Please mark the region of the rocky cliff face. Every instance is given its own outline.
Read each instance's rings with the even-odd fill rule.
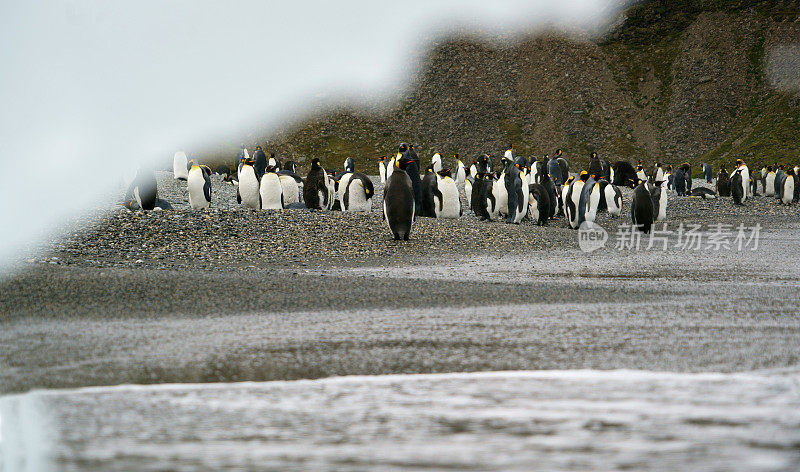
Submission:
[[[408,93],[397,103],[385,110],[339,110],[321,114],[261,138],[269,150],[302,161],[316,155],[335,167],[347,157],[356,157],[363,165],[391,152],[399,141],[414,142],[424,159],[437,151],[449,156],[457,152],[468,159],[481,152],[500,153],[511,143],[522,155],[539,157],[561,146],[570,160],[581,166],[592,150],[610,160],[621,159],[672,162],[729,161],[741,156],[755,163],[800,161],[800,113],[796,93],[800,52],[800,5],[794,2],[706,2],[723,5],[705,10],[694,6],[663,7],[663,2],[649,2],[631,9],[626,20],[600,40],[545,32],[511,45],[490,44],[470,38],[453,38],[432,48],[412,80]]]

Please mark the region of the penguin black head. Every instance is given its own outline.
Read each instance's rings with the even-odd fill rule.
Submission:
[[[452,175],[451,169],[442,169],[442,170],[438,172],[438,175],[442,177],[451,177]]]
[[[672,172],[673,168],[674,167],[670,164],[669,166],[668,164],[668,171],[671,172]]]
[[[794,175],[794,173],[795,173],[793,168],[791,166],[786,172],[787,175]]]
[[[261,146],[256,146],[256,150],[262,150]]]
[[[265,172],[268,173],[274,173],[277,171],[277,167],[275,166],[268,166],[265,168]]]
[[[581,171],[580,175],[579,176],[580,180],[584,182],[588,179],[589,175],[587,171]]]
[[[427,166],[425,170],[427,174],[428,172],[432,173],[433,171],[433,166],[432,164],[428,166]]]
[[[558,148],[556,151],[555,155],[558,157],[560,157],[562,154],[562,149]]]
[[[386,158],[385,156],[381,156],[378,158],[379,162],[384,162]]]
[[[311,162],[312,166],[312,170],[313,169],[321,167],[319,158],[313,158]]]
[[[549,154],[545,154],[544,156],[544,160],[549,160]]]
[[[662,165],[660,162],[656,164],[657,169],[658,168],[661,168],[662,166]]]
[[[396,165],[399,169],[404,170],[406,169],[408,165],[412,162],[413,158],[412,158],[406,154],[403,155],[396,160]]]
[[[773,171],[773,167],[771,165],[767,165],[769,166],[766,166],[767,172],[771,172]]]
[[[398,149],[399,153],[403,153],[407,151],[409,148],[408,144],[406,143],[401,143]]]
[[[241,161],[242,163],[246,165],[253,166],[254,164],[254,162],[253,158],[249,157],[247,158],[243,158]]]
[[[457,161],[461,160],[460,159],[459,153],[458,155],[457,152],[454,156],[454,157],[456,160]]]
[[[567,186],[573,182],[575,178],[574,176],[569,176],[569,177],[566,182],[565,180],[564,186]]]
[[[597,157],[598,157],[596,152],[592,152],[590,157],[592,158],[590,159],[597,159]]]

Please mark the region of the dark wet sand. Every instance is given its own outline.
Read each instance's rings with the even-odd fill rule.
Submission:
[[[0,393],[46,388],[127,383],[198,382],[311,378],[335,375],[528,369],[625,368],[672,371],[738,371],[795,366],[800,358],[800,270],[795,261],[800,248],[800,219],[797,206],[784,207],[765,197],[752,199],[746,207],[734,207],[729,200],[677,199],[672,195],[667,217],[673,230],[677,222],[762,224],[764,228],[758,251],[618,251],[610,248],[588,255],[578,250],[577,235],[557,219],[547,227],[479,222],[471,216],[455,221],[420,220],[409,243],[392,242],[376,211],[367,215],[298,211],[281,214],[228,208],[207,212],[114,213],[86,231],[77,232],[37,260],[23,264],[17,273],[0,281]],[[627,193],[622,219],[600,218],[612,235],[620,222],[627,222]]]

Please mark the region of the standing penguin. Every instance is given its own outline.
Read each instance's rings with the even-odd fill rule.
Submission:
[[[211,170],[206,166],[196,165],[192,165],[188,174],[188,190],[190,206],[194,209],[200,209],[209,207],[211,202],[211,182],[210,178]]]
[[[547,194],[549,206],[549,211],[545,213],[545,217],[549,219],[555,217],[558,210],[559,202],[559,197],[554,184],[548,172],[544,174],[540,175],[539,182],[542,186]]]
[[[652,224],[654,220],[654,210],[653,201],[650,193],[645,187],[644,182],[640,180],[632,195],[632,200],[631,211],[632,223],[636,229],[646,234],[650,232]]]
[[[604,188],[604,192],[606,207],[610,215],[614,217],[620,216],[622,208],[622,194],[619,188],[610,183]]]
[[[633,189],[636,185],[637,177],[637,173],[633,166],[629,162],[620,160],[614,163],[612,168],[613,170],[612,184],[618,186],[627,186]]]
[[[380,181],[384,185],[386,181],[386,165],[385,167],[386,160],[385,156],[381,156],[378,160],[378,166]]]
[[[434,209],[436,218],[459,218],[462,214],[461,203],[458,189],[449,169],[444,169],[437,173],[437,187],[438,191],[434,201]]]
[[[588,196],[586,204],[585,216],[584,217],[585,221],[592,223],[596,221],[598,213],[605,209],[605,197],[604,190],[608,183],[606,180],[597,180],[588,191]],[[586,192],[586,186],[584,188]]]
[[[281,183],[284,205],[284,207],[296,203],[300,203],[300,191],[298,182],[299,178],[296,174],[285,171],[280,171],[278,175]]]
[[[668,191],[669,190],[674,190],[674,184],[673,186],[674,178],[674,174],[673,176],[674,171],[672,165],[668,165],[667,170],[665,174],[665,179],[667,183],[666,187]]]
[[[358,211],[367,212],[371,210],[372,206],[372,198],[374,194],[374,187],[371,179],[363,173],[357,172],[345,175],[341,180],[339,188],[340,200],[340,206],[342,211]]]
[[[564,182],[569,178],[569,165],[567,161],[563,156],[563,152],[560,148],[555,151],[555,158],[560,168],[561,181]]]
[[[433,171],[433,164],[427,167],[421,183],[422,191],[421,211],[419,212],[419,216],[424,217],[434,217],[436,216],[434,208],[436,203],[434,201],[437,196],[441,201],[441,194],[438,194],[437,174]]]
[[[511,161],[509,158],[503,157],[501,160],[501,170],[497,176],[497,179],[494,183],[492,192],[495,198],[497,206],[497,214],[492,214],[493,219],[496,215],[508,216],[508,202],[509,198],[508,191],[505,181],[507,167]]]
[[[457,163],[456,171],[455,182],[459,184],[464,184],[466,176],[466,169],[463,163],[460,159],[458,154],[455,154],[455,158]]]
[[[503,182],[505,189],[505,193],[507,196],[507,212],[506,223],[519,224],[527,213],[527,200],[524,194],[528,192],[523,190],[523,176],[520,171],[520,164],[514,164],[513,161],[509,161],[504,172],[504,177]]]
[[[686,182],[685,171],[683,166],[679,166],[675,171],[673,175],[673,186],[678,196],[684,196],[686,193]]]
[[[387,179],[383,199],[383,217],[387,222],[395,240],[408,240],[415,214],[415,202],[414,191],[411,179],[405,171],[411,160],[410,156],[404,156],[396,161],[397,172],[393,172]]]
[[[467,202],[467,207],[471,209],[471,200],[473,189],[474,182],[475,180],[474,176],[467,173],[464,178],[464,191]],[[469,170],[465,171],[469,173]]]
[[[742,186],[741,199],[741,203],[744,203],[747,199],[749,195],[750,179],[750,174],[749,169],[745,163],[740,159],[736,159],[736,167],[734,173],[736,170],[740,171],[742,181],[741,181],[740,185]],[[731,175],[732,180],[734,175]]]
[[[344,161],[344,165],[343,165],[345,174],[346,173],[351,173],[355,172],[354,166],[354,162],[353,158],[349,157]]]
[[[775,173],[775,177],[773,189],[774,196],[778,199],[780,199],[780,188],[782,184],[782,180],[785,176],[784,169],[784,165],[779,165]]]
[[[239,184],[237,188],[237,202],[244,205],[249,208],[257,209],[261,208],[259,189],[260,185],[260,175],[256,173],[254,166],[254,160],[248,157],[242,160],[239,170]]]
[[[547,170],[550,175],[553,182],[556,187],[560,187],[565,181],[568,176],[564,177],[561,173],[561,169],[556,158],[550,158],[545,154],[545,160],[547,160]]]
[[[764,178],[764,196],[775,196],[775,179],[776,175],[771,165],[766,167],[766,174]]]
[[[135,200],[140,209],[149,211],[154,209],[158,200],[157,195],[157,183],[155,175],[151,169],[139,166],[135,176],[130,185],[126,200],[130,201]]]
[[[528,188],[529,195],[528,204],[528,215],[537,225],[542,226],[547,224],[551,207],[550,196],[548,192],[543,185],[536,183],[531,183]]]
[[[636,167],[636,174],[638,179],[645,181],[647,180],[647,176],[643,166],[640,161],[639,161]]]
[[[653,173],[653,177],[655,181],[664,181],[666,180],[664,171],[661,162],[657,163]]]
[[[602,169],[602,165],[598,156],[596,152],[591,152],[590,157],[588,168],[588,173],[592,176],[601,176],[603,171]]]
[[[492,190],[494,186],[493,174],[488,172],[483,173],[479,173],[475,176],[472,188],[471,207],[476,216],[480,217],[482,221],[491,220],[496,208],[496,201]]]
[[[731,180],[731,195],[733,199],[734,205],[742,205],[743,203],[745,188],[746,188],[743,184],[742,169],[736,169],[732,175]]]
[[[184,181],[188,180],[188,160],[186,155],[184,151],[179,151],[174,154],[173,161],[173,175],[174,179]]]
[[[314,158],[310,169],[305,180],[303,191],[303,199],[307,208],[312,209],[328,209],[330,206],[329,201],[331,198],[329,191],[328,177],[318,158]]]
[[[793,168],[789,167],[784,176],[782,180],[780,191],[780,202],[785,205],[788,205],[794,201],[795,186],[795,173]]]
[[[707,183],[711,183],[712,182],[713,172],[711,165],[710,165],[706,163],[702,163],[702,165],[703,175]]]
[[[257,175],[262,176],[264,173],[268,164],[267,158],[265,153],[262,149],[261,146],[257,146],[253,156],[254,164],[254,168]]]
[[[391,175],[394,171],[397,168],[396,163],[398,157],[396,156],[391,156],[393,157],[389,158],[385,165],[385,172],[386,180],[388,180]]]
[[[586,219],[586,214],[589,208],[591,193],[595,186],[596,182],[594,175],[589,175],[582,187],[578,205],[578,219],[577,226],[579,227]]]
[[[413,145],[409,145],[405,143],[401,143],[399,147],[399,155],[398,159],[402,159],[407,161],[405,165],[404,170],[411,180],[414,193],[415,209],[415,215],[419,215],[421,211],[422,197],[422,188],[420,176],[419,158],[414,149]]]
[[[731,193],[730,186],[730,180],[726,170],[722,165],[717,175],[716,185],[716,189],[717,193],[720,197],[729,197]]]
[[[571,185],[574,180],[574,176],[569,176],[562,186],[560,192],[558,201],[559,207],[557,213],[559,215],[566,215],[566,203],[567,195]]]
[[[443,167],[442,163],[442,159],[440,153],[436,152],[432,157],[431,165],[434,173],[437,173],[441,171]]]
[[[280,177],[275,166],[267,166],[265,173],[261,178],[260,183],[260,189],[261,209],[267,210],[284,209],[284,203],[283,188],[281,184]]]
[[[649,188],[653,202],[655,217],[655,221],[664,221],[666,218],[666,212],[668,196],[668,192],[663,187],[664,181],[657,181]]]
[[[586,171],[582,171],[577,179],[571,183],[567,192],[564,204],[565,206],[565,212],[568,219],[569,227],[573,229],[577,229],[579,225],[579,208],[583,187],[589,177],[588,173]]]
[[[281,168],[281,172],[286,172],[294,174],[297,172],[295,162],[291,160],[289,160],[284,163],[282,170]]]
[[[276,173],[280,171],[281,167],[279,159],[276,158],[274,153],[270,153],[270,157],[268,160],[268,166],[274,167]]]

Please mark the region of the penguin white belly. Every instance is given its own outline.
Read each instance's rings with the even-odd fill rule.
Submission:
[[[283,194],[283,198],[284,206],[294,203],[298,203],[300,201],[299,196],[300,194],[299,187],[296,180],[292,177],[287,175],[279,175],[281,185]]]
[[[599,183],[595,183],[590,193],[589,198],[589,202],[587,202],[588,207],[585,214],[585,220],[592,223],[596,220],[601,198],[601,191]]]
[[[529,183],[539,183],[539,180],[537,179],[538,173],[537,165],[536,165],[535,161],[531,166],[531,170],[529,176]]]
[[[437,153],[433,156],[432,161],[433,171],[437,173],[441,171],[443,167],[442,168],[442,163],[440,154],[438,153]]]
[[[617,217],[621,214],[621,208],[622,204],[621,199],[617,197],[616,188],[610,184],[605,188],[605,199],[607,204],[607,208],[610,215]]]
[[[662,221],[666,220],[666,216],[667,202],[668,198],[667,191],[662,187],[658,204],[658,213],[656,217],[655,221]]]
[[[187,180],[189,175],[188,168],[188,162],[187,157],[185,153],[181,151],[174,153],[173,165],[173,169],[174,179],[178,179]]]
[[[268,161],[268,166],[277,167],[277,161],[274,159],[276,158],[270,158]]]
[[[326,201],[324,195],[321,196],[321,202],[327,201],[327,206],[327,210],[331,210],[333,208],[333,204],[335,200],[335,194],[336,194],[334,181],[326,175],[325,184],[327,191],[327,199]]]
[[[242,204],[249,208],[258,209],[260,208],[259,195],[259,183],[254,170],[252,166],[246,165],[241,167],[241,171],[239,175],[239,193]]]
[[[469,180],[465,178],[464,181],[464,190],[468,208],[471,208],[472,184]]]
[[[570,215],[569,221],[570,227],[577,228],[579,219],[578,215],[579,211],[579,206],[580,198],[585,182],[577,180],[572,183],[573,187],[571,197],[573,205],[574,205]]]
[[[609,182],[613,184],[614,180],[614,176],[615,174],[613,166],[611,167],[610,168],[610,173],[609,178],[610,178]]]
[[[351,173],[347,173],[341,177],[338,187],[336,198],[339,202],[341,210],[346,211],[347,209],[345,208],[343,198],[351,179],[354,175]]]
[[[461,216],[461,209],[459,192],[455,182],[452,178],[437,176],[438,191],[442,194],[441,211],[439,205],[438,198],[434,197],[435,209],[436,218],[457,218]]]
[[[748,167],[746,165],[742,167],[742,173],[741,171],[742,179],[742,184],[743,190],[742,203],[746,200],[750,193],[749,185],[750,181],[750,175]]]
[[[790,175],[786,175],[786,177],[784,180],[784,186],[781,200],[783,204],[789,205],[793,201],[794,191],[794,176]]]
[[[646,173],[642,170],[639,170],[638,172],[637,170],[637,177],[645,182],[647,179]]]
[[[204,191],[205,179],[202,169],[198,167],[193,167],[189,173],[187,186],[190,206],[194,209],[208,208],[211,204],[206,200]]]
[[[662,169],[660,167],[656,172],[654,178],[656,182],[664,181],[664,173]]]
[[[262,176],[260,185],[261,209],[283,209],[283,205],[282,198],[283,194],[282,187],[278,174],[270,172]]]
[[[394,172],[396,159],[394,156],[393,158],[391,158],[387,166],[386,165],[385,176],[386,180],[388,180],[393,173]]]
[[[378,168],[379,172],[380,180],[382,184],[385,184],[386,180],[386,168],[384,164],[384,161],[380,161],[378,165],[379,169]]]
[[[459,160],[456,175],[455,182],[460,184],[464,184],[466,175],[465,170],[463,163]]]
[[[774,188],[775,174],[774,172],[769,172],[765,179],[765,187],[764,191],[766,196],[775,196]]]
[[[530,198],[529,185],[527,182],[530,176],[524,172],[522,180],[522,190],[523,200],[521,210],[517,212],[514,219],[514,223],[519,224],[527,215],[529,204]]]
[[[360,179],[356,179],[349,183],[348,207],[345,209],[343,202],[339,202],[343,211],[354,211],[367,212],[371,211],[372,201],[366,197],[366,192],[363,183]],[[340,182],[340,191],[342,187]]]
[[[506,215],[508,211],[508,197],[505,185],[505,173],[501,174],[499,179],[493,182],[492,193],[495,200],[495,208],[489,208],[490,216],[494,219],[498,217],[498,215]]]

